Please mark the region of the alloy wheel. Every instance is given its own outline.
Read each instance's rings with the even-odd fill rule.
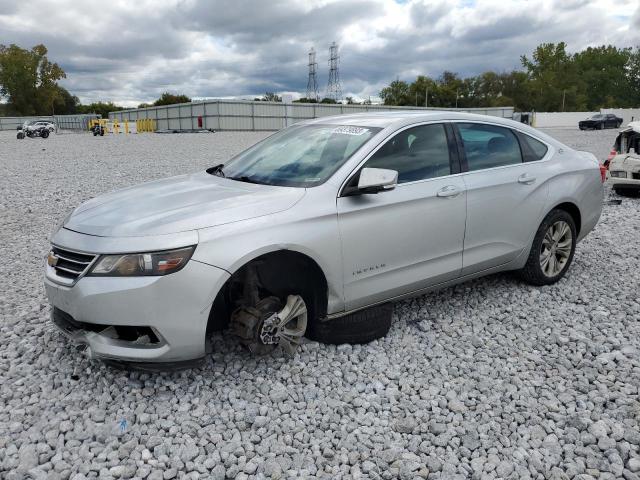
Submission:
[[[571,255],[573,244],[573,237],[571,228],[567,222],[560,220],[551,225],[546,232],[542,242],[540,257],[540,263],[541,269],[545,276],[550,278],[555,277],[561,273],[567,265]]]

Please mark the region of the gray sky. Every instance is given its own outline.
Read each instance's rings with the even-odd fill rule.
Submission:
[[[42,42],[49,48],[49,58],[59,63],[68,74],[62,84],[85,103],[96,100],[110,100],[129,106],[156,99],[163,90],[198,97],[257,95],[266,91],[306,93],[308,48],[316,47],[320,93],[324,93],[328,75],[328,46],[334,40],[340,44],[340,72],[345,95],[374,96],[395,77],[411,80],[418,74],[437,76],[446,69],[466,76],[488,70],[502,71],[520,67],[519,57],[543,42],[566,41],[570,51],[608,43],[620,46],[640,46],[640,2],[636,0],[441,0],[268,0],[151,0],[92,2],[64,0],[0,0],[0,43],[15,43],[26,48]]]

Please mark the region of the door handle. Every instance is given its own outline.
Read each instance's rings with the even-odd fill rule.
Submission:
[[[437,196],[439,197],[446,198],[450,198],[458,196],[461,192],[459,188],[453,185],[449,185],[444,187],[437,192]]]
[[[518,182],[522,184],[531,184],[535,182],[536,178],[526,173],[518,177]]]

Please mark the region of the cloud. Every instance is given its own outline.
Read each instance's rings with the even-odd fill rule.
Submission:
[[[83,101],[110,100],[130,105],[154,99],[167,90],[197,97],[212,96],[254,95],[269,91],[295,91],[305,94],[307,79],[307,52],[312,45],[318,52],[318,82],[322,94],[326,88],[328,47],[333,40],[340,44],[343,93],[362,97],[377,95],[381,87],[397,77],[411,81],[418,74],[437,76],[446,69],[466,76],[488,70],[502,71],[518,68],[520,55],[529,54],[538,43],[565,41],[572,52],[589,46],[611,43],[622,47],[640,44],[640,8],[635,0],[460,0],[456,2],[444,0],[307,0],[236,0],[232,3],[220,0],[113,1],[95,5],[66,0],[33,0],[29,2],[0,2],[0,38],[4,44],[15,43],[28,48],[40,42],[48,46],[50,59],[59,63],[68,74],[63,84]]]

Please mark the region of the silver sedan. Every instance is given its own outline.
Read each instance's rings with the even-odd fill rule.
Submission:
[[[202,359],[210,348],[210,333],[225,328],[253,352],[264,353],[280,347],[292,352],[304,336],[328,343],[366,342],[386,334],[391,324],[392,301],[500,271],[515,270],[532,285],[548,285],[561,279],[570,267],[577,243],[595,227],[601,213],[603,190],[598,162],[592,154],[576,151],[527,126],[499,118],[448,112],[397,112],[327,117],[297,124],[274,134],[225,163],[204,171],[130,187],[89,200],[68,215],[54,234],[46,265],[45,283],[54,322],[93,357],[130,364],[179,365]]]

